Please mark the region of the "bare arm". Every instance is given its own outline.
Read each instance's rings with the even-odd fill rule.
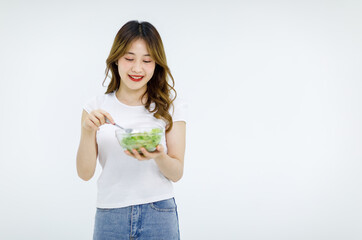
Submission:
[[[178,121],[173,123],[173,127],[166,135],[167,153],[161,155],[154,159],[163,175],[172,181],[175,182],[179,181],[183,176],[184,162],[185,149],[186,141],[185,142],[186,136],[186,123],[182,121]]]
[[[143,155],[141,156],[134,148],[132,153],[127,150],[123,151],[128,155],[134,157],[139,160],[143,161],[144,160],[154,159],[160,170],[164,176],[174,182],[176,182],[182,178],[184,166],[185,143],[186,131],[186,123],[182,121],[175,121],[172,128],[166,135],[167,153],[164,150],[164,148],[161,144],[157,146],[157,151],[152,153],[148,152],[145,148],[141,148]]]
[[[102,110],[93,111],[89,114],[83,109],[81,124],[81,137],[79,147],[78,149],[76,162],[78,175],[80,178],[86,181],[90,180],[93,176],[95,172],[97,161],[98,152],[97,148],[96,137],[96,132],[98,129],[98,127],[105,123],[105,115],[113,124],[113,120],[110,115]]]

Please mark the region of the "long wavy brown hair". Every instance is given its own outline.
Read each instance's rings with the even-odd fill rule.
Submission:
[[[118,67],[116,64],[119,58],[125,54],[135,40],[141,39],[145,41],[147,46],[148,51],[156,64],[153,76],[147,84],[147,89],[141,98],[142,100],[146,93],[148,97],[144,107],[150,112],[155,114],[152,115],[158,119],[162,119],[167,123],[166,132],[170,131],[173,125],[172,117],[169,111],[170,108],[177,95],[174,85],[175,85],[174,79],[167,64],[163,43],[159,34],[155,27],[150,23],[145,21],[141,22],[137,21],[130,21],[123,25],[116,35],[109,55],[106,61],[107,66],[105,72],[106,76],[103,83],[109,75],[109,71],[111,71],[111,80],[108,86],[106,93],[110,93],[116,90],[120,87],[120,77],[118,71]],[[151,110],[151,104],[153,101],[155,105],[155,108]],[[173,99],[171,92],[172,90],[174,92]]]

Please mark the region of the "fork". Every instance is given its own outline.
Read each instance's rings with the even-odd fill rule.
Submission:
[[[134,129],[128,128],[124,128],[115,123],[114,126],[115,126],[122,129],[127,133],[131,133],[133,130]],[[106,122],[110,124],[113,124],[107,119],[106,117]]]

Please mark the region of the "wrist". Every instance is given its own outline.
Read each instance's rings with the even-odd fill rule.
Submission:
[[[165,161],[166,160],[168,155],[164,152],[162,152],[158,157],[154,158],[154,160],[159,162],[160,161]]]
[[[96,132],[96,131],[92,129],[88,129],[84,127],[82,127],[82,134],[86,136],[93,136]]]

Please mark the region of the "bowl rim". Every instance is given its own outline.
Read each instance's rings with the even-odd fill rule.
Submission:
[[[130,135],[138,133],[143,133],[144,131],[142,130],[145,130],[147,132],[152,130],[153,129],[157,128],[163,130],[160,132],[156,134],[163,134],[164,130],[164,128],[160,126],[158,127],[145,127],[135,128],[133,129],[140,130],[140,131],[130,133],[126,133],[123,129],[115,129],[115,133],[118,134],[125,134]]]

